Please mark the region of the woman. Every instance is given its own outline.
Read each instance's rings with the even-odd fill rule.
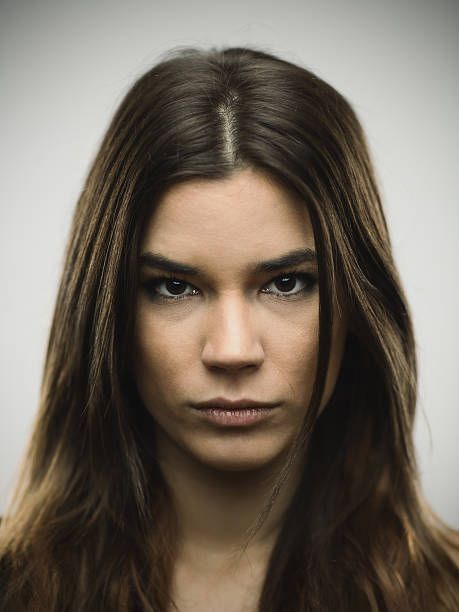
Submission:
[[[256,611],[451,611],[459,609],[458,534],[435,521],[419,494],[412,440],[416,393],[416,368],[411,322],[391,253],[389,237],[362,130],[349,104],[330,86],[303,69],[264,53],[243,48],[218,51],[183,51],[167,58],[138,80],[117,111],[94,162],[76,210],[47,353],[40,409],[16,498],[3,520],[1,542],[2,610],[45,610]]]

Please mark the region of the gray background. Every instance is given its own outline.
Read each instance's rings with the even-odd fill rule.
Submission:
[[[312,69],[342,92],[353,104],[367,132],[383,194],[396,257],[413,312],[419,346],[420,394],[416,439],[423,485],[427,499],[442,518],[459,529],[458,452],[459,417],[456,388],[458,373],[458,220],[458,122],[459,2],[452,0],[334,0],[288,0],[176,1],[93,1],[9,0],[0,4],[1,112],[0,248],[1,304],[0,331],[0,513],[4,510],[37,406],[43,358],[71,214],[86,173],[108,121],[130,85],[167,50],[175,46],[255,45]]]

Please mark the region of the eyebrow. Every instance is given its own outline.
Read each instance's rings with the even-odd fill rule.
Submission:
[[[273,259],[254,263],[250,268],[256,273],[277,271],[286,268],[309,262],[317,262],[316,252],[310,248],[304,248],[291,251]],[[172,273],[186,275],[198,275],[200,272],[199,268],[180,262],[170,259],[158,253],[148,252],[141,254],[139,260],[140,264],[148,267],[157,268]]]
[[[295,266],[302,263],[311,262],[317,262],[316,252],[310,248],[306,248],[292,251],[282,255],[277,258],[257,263],[254,266],[254,272],[271,272],[286,268]]]

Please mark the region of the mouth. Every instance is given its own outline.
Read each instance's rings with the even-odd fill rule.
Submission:
[[[218,425],[225,426],[246,426],[254,424],[264,420],[270,416],[279,403],[272,403],[260,402],[248,399],[231,400],[224,398],[215,398],[207,401],[194,404],[190,406],[200,414],[201,418]]]

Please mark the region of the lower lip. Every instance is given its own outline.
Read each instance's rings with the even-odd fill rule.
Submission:
[[[274,408],[268,408],[264,407],[262,408],[231,410],[226,410],[217,408],[207,409],[201,409],[197,410],[206,420],[212,423],[224,426],[246,426],[254,424],[264,420],[271,414]]]

